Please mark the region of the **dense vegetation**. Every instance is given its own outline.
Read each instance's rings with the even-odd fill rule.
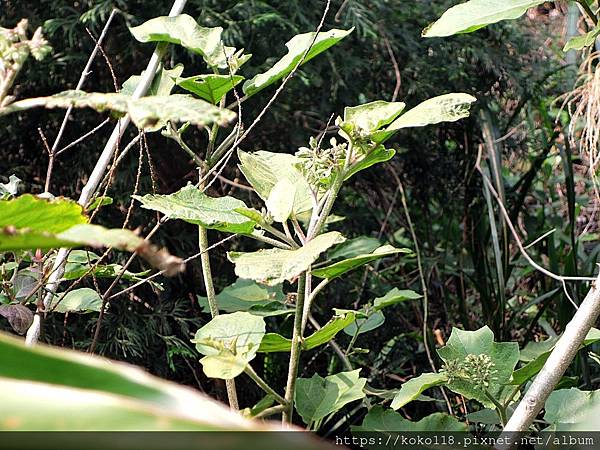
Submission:
[[[593,130],[596,60],[589,49],[598,33],[595,2],[588,2],[570,53],[585,62],[580,71],[565,62],[563,29],[569,5],[560,2],[520,1],[502,21],[470,33],[492,22],[459,24],[445,13],[456,1],[188,1],[184,11],[199,29],[223,27],[216,41],[172,41],[183,25],[158,33],[170,5],[161,2],[87,1],[2,2],[0,26],[11,29],[27,18],[28,57],[10,89],[10,99],[0,95],[0,196],[0,265],[0,328],[8,333],[25,335],[35,311],[57,304],[42,322],[40,341],[54,346],[85,351],[139,366],[159,377],[187,385],[241,409],[245,416],[279,417],[327,436],[382,430],[381,423],[393,423],[391,431],[402,431],[409,421],[423,420],[423,429],[443,431],[501,430],[589,291],[598,259],[596,159],[598,142]],[[579,429],[589,429],[599,402],[585,392],[600,389],[599,331],[592,329],[551,395],[536,427],[569,430],[567,414],[557,406],[566,395],[587,412]],[[134,120],[124,134],[95,195],[84,202],[85,214],[74,203],[47,198],[81,198],[117,118],[127,113]],[[132,97],[153,48],[157,41],[163,65],[149,92],[163,102],[153,106]],[[112,21],[81,90],[120,95],[95,99],[70,91],[59,98],[47,96],[73,89],[108,19]],[[50,269],[61,257],[57,247],[78,247],[67,256],[58,299],[47,283]],[[52,147],[65,114],[64,109],[30,109],[23,99],[36,98],[47,108],[74,107],[54,157]],[[318,30],[331,34],[306,35],[288,50],[297,58],[273,75],[289,38]],[[26,349],[9,339],[0,341],[0,359],[16,348],[33,361],[45,350]],[[46,217],[50,225],[18,224],[14,216],[31,210]],[[0,53],[6,64],[10,42],[1,41]],[[32,32],[39,26],[52,51]],[[265,72],[273,79],[261,87]],[[151,244],[139,242],[151,233]]]

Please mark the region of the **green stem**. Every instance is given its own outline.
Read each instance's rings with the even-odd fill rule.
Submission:
[[[250,365],[247,365],[245,372],[260,388],[268,394],[274,397],[281,405],[286,406],[288,405],[288,402],[272,388],[256,373]]]
[[[492,396],[488,390],[486,388],[485,393],[486,397],[494,404],[496,408],[503,426],[507,423],[507,419],[506,408]]]
[[[279,413],[283,411],[284,411],[285,407],[282,405],[278,405],[266,409],[252,418],[257,419],[262,419]]]
[[[282,423],[291,425],[293,416],[293,408],[296,384],[302,344],[302,334],[301,330],[302,324],[302,319],[304,308],[305,285],[306,277],[304,273],[298,278],[296,308],[295,313],[289,368],[285,394],[285,399],[288,404],[282,415]]]

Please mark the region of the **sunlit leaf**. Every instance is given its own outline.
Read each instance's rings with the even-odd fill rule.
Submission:
[[[303,62],[303,64],[337,43],[351,33],[354,29],[346,30],[333,29],[325,32],[321,32],[315,37],[315,32],[300,34],[295,36],[285,44],[289,52],[266,72],[257,75],[244,83],[243,90],[246,95],[253,95],[284,77],[291,72],[301,59],[305,52],[310,48]]]
[[[276,285],[293,279],[308,269],[312,263],[318,259],[320,255],[333,245],[344,241],[343,236],[338,232],[329,232],[318,236],[299,249],[294,250],[270,249],[247,253],[241,252],[229,252],[228,257],[235,265],[235,272],[238,277],[250,279],[269,285]]]
[[[376,164],[390,160],[397,152],[393,149],[387,149],[382,144],[371,151],[366,155],[362,156],[346,171],[345,181],[357,173],[370,167]],[[391,136],[394,132],[384,132],[387,137]]]
[[[384,314],[380,311],[374,311],[365,318],[357,318],[354,322],[350,324],[343,330],[346,335],[353,336],[362,334],[373,330],[381,326],[385,322],[385,318]]]
[[[570,39],[565,45],[563,49],[564,53],[570,50],[581,50],[587,47],[589,47],[595,44],[597,38],[600,33],[600,26],[596,25],[592,30],[582,35],[576,36]]]
[[[296,185],[286,178],[283,178],[274,185],[265,203],[266,206],[274,221],[282,223],[286,221],[293,212],[296,194]]]
[[[143,42],[167,42],[183,46],[189,50],[202,56],[210,66],[218,66],[220,62],[224,57],[224,48],[221,39],[223,28],[219,27],[207,28],[199,26],[195,20],[190,16],[186,14],[181,14],[173,17],[163,16],[151,19],[136,27],[130,28],[130,31],[136,40]]]
[[[100,112],[107,110],[113,111],[121,115],[130,114],[132,121],[140,128],[154,128],[157,124],[169,121],[176,122],[188,122],[194,125],[201,126],[213,123],[224,125],[236,118],[235,113],[226,109],[221,109],[203,100],[197,99],[189,95],[175,94],[164,96],[153,96],[134,99],[124,93],[91,93],[80,91],[72,90],[62,92],[53,96],[33,98],[14,102],[6,107],[0,109],[0,116],[11,113],[37,107],[56,108],[84,108],[88,107]]]
[[[183,65],[179,64],[170,70],[163,68],[160,69],[155,76],[145,96],[168,96],[171,92],[176,83],[177,78],[180,77],[184,69]],[[141,79],[145,72],[142,72],[142,75],[133,75],[124,82],[120,93],[128,95],[132,95],[137,87]]]
[[[399,290],[398,288],[394,288],[389,291],[382,297],[375,298],[373,302],[373,306],[375,310],[380,310],[389,306],[409,300],[415,300],[423,297],[422,295],[415,292],[411,290]]]
[[[364,236],[361,236],[353,239],[349,239],[335,247],[327,254],[329,260],[351,258],[363,254],[367,254],[372,252],[381,246],[380,242],[377,238]]]
[[[339,277],[347,272],[373,261],[400,253],[411,253],[410,249],[397,249],[390,245],[385,245],[375,249],[372,253],[358,255],[351,258],[340,261],[322,268],[314,269],[311,272],[315,277],[333,279]]]
[[[439,37],[450,36],[455,34],[472,32],[491,24],[506,20],[516,19],[523,15],[530,8],[546,2],[543,0],[471,0],[455,6],[447,10],[438,20],[427,27],[423,32],[423,37]]]
[[[209,322],[197,331],[194,339],[192,340],[196,345],[197,350],[202,354],[208,356],[219,355],[223,349],[228,350],[235,355],[244,358],[246,362],[250,361],[254,358],[265,333],[265,322],[263,318],[251,314],[247,312],[237,312],[229,314],[223,314],[215,317]]]
[[[237,212],[235,208],[245,208],[246,206],[243,201],[228,196],[215,198],[204,194],[201,190],[190,184],[170,195],[161,195],[151,194],[133,197],[142,203],[143,208],[161,212],[171,219],[179,219],[209,228],[232,233],[239,233],[246,234],[251,233],[256,223]]]
[[[238,151],[238,155],[240,162],[239,168],[260,197],[266,202],[275,186],[279,182],[284,179],[295,186],[295,190],[293,210],[295,214],[310,210],[313,206],[311,189],[307,181],[297,167],[300,163],[300,159],[293,155],[288,154],[259,151],[252,153],[247,153],[242,151]]]

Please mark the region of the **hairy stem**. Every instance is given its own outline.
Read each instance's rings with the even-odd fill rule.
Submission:
[[[288,402],[272,388],[256,373],[250,365],[247,365],[245,372],[260,388],[268,394],[274,397],[280,404],[284,406],[288,405]]]
[[[282,423],[291,425],[293,416],[293,408],[298,368],[300,358],[302,342],[302,333],[301,331],[304,307],[305,285],[306,277],[303,273],[298,280],[296,305],[290,359],[285,395],[285,399],[288,404],[282,415]]]

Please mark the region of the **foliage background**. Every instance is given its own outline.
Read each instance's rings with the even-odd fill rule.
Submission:
[[[590,204],[580,158],[564,159],[565,141],[561,124],[555,125],[553,99],[570,87],[571,78],[560,53],[564,14],[553,7],[541,7],[526,20],[498,24],[475,33],[445,40],[423,40],[419,33],[455,1],[348,0],[334,1],[325,28],[357,28],[347,41],[302,68],[243,147],[247,150],[264,149],[291,153],[327,127],[328,118],[345,107],[377,99],[390,100],[398,83],[398,99],[412,106],[427,98],[449,92],[469,92],[480,100],[469,120],[403,133],[392,142],[400,153],[392,162],[359,174],[343,191],[335,213],[346,218],[336,226],[348,237],[368,235],[396,245],[413,247],[396,180],[404,182],[411,216],[424,259],[429,298],[430,328],[440,340],[448,337],[452,326],[475,329],[488,324],[501,340],[517,339],[522,344],[553,334],[573,311],[560,289],[551,298],[536,300],[557,287],[533,272],[510,250],[514,244],[508,236],[503,243],[505,282],[502,286],[496,274],[488,213],[479,175],[473,170],[478,151],[485,143],[482,130],[491,129],[503,161],[503,182],[510,210],[519,214],[519,227],[529,243],[554,226],[558,231],[531,251],[556,271],[565,274],[590,271],[597,259],[598,247],[588,243],[595,229],[588,227]],[[11,28],[23,16],[35,27],[41,25],[54,49],[52,57],[25,69],[14,91],[19,98],[45,95],[73,88],[95,43],[86,30],[97,37],[113,6],[120,9],[103,47],[111,66],[98,56],[84,88],[108,93],[144,66],[152,49],[130,39],[127,28],[168,11],[165,1],[2,1],[0,7],[0,25]],[[203,294],[199,262],[176,280],[162,280],[163,291],[146,287],[113,303],[104,320],[98,353],[137,364],[158,375],[196,386],[218,397],[223,387],[205,378],[189,341],[190,334],[209,319],[201,313],[195,298]],[[247,49],[253,56],[245,69],[251,76],[270,64],[267,57],[284,53],[283,44],[294,34],[313,30],[320,17],[325,1],[189,1],[185,11],[205,26],[224,26],[226,43]],[[373,388],[395,388],[408,377],[429,370],[421,335],[423,311],[416,303],[397,306],[379,329],[360,337],[357,345],[369,348],[371,352],[357,355]],[[37,110],[4,118],[0,134],[0,182],[13,173],[26,182],[23,191],[38,193],[43,189],[47,159],[37,128],[52,141],[62,121],[62,111]],[[332,307],[346,308],[383,294],[392,287],[422,289],[414,260],[401,258],[375,268],[367,284],[362,270],[328,290],[315,315],[326,319]],[[143,167],[139,192],[170,193],[196,178],[195,168],[173,144],[156,134],[147,139],[153,165]],[[107,127],[60,157],[50,189],[55,195],[77,196],[109,132]],[[98,222],[112,227],[123,225],[137,173],[138,155],[132,151],[115,175],[109,193],[116,202],[99,213]],[[82,349],[88,347],[97,317],[83,316],[49,320],[44,339],[57,345]],[[174,220],[163,227],[156,238],[178,256],[196,253],[195,227]],[[302,360],[301,375],[332,372],[338,362],[326,346]],[[69,143],[103,120],[95,113],[78,110],[63,139]],[[284,385],[286,361],[271,356],[263,361],[262,373],[273,385]],[[574,368],[575,386],[598,387],[598,369],[582,361]],[[220,289],[234,281],[232,266],[219,251],[212,258]],[[202,70],[198,60],[171,46],[169,60],[183,63],[189,76]],[[135,209],[129,225],[148,232],[156,218],[147,211]],[[241,403],[249,406],[259,399],[256,389],[241,379]],[[418,416],[438,408],[437,403],[412,403],[407,414]],[[267,99],[245,103],[244,116],[255,117]],[[223,176],[244,183],[233,163]],[[230,193],[232,186],[216,182],[213,195]],[[194,149],[206,145],[199,132],[189,142]],[[563,207],[571,185],[577,202]],[[237,191],[250,203],[258,200],[244,191]],[[227,249],[241,249],[241,242],[226,243]],[[568,166],[575,167],[573,178],[566,176]],[[360,417],[351,417],[347,424],[359,422]],[[291,325],[283,321],[282,332]]]

